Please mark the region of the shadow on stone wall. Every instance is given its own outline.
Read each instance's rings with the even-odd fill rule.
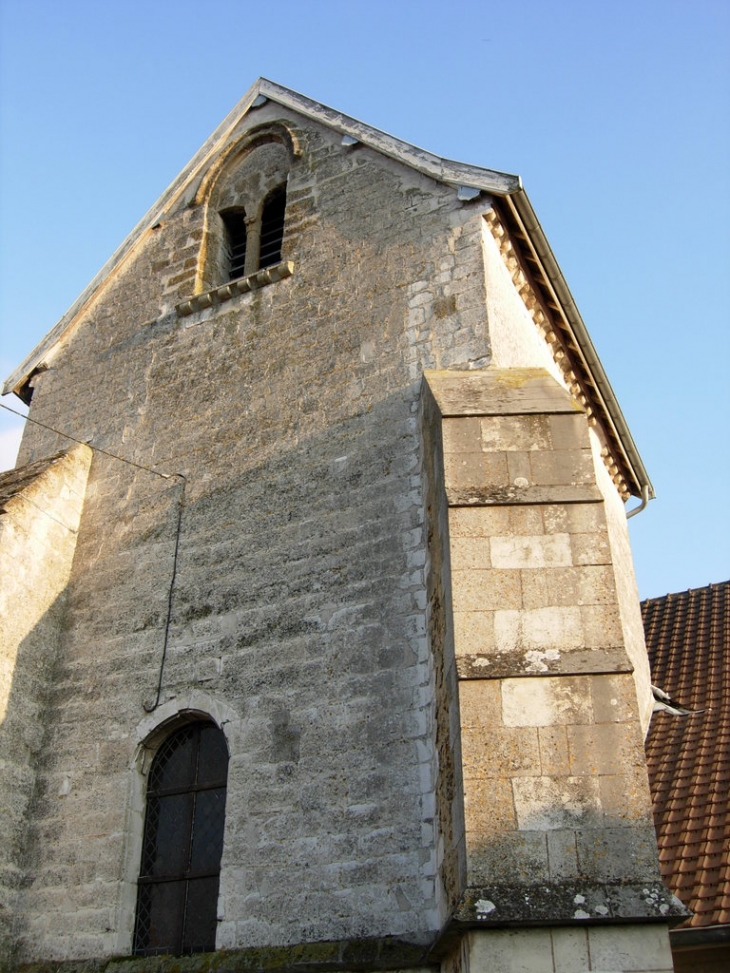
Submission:
[[[238,434],[227,450],[210,438],[179,438],[180,456],[157,464],[186,474],[175,584],[169,601],[181,490],[177,479],[165,480],[96,453],[67,597],[53,609],[63,614],[61,650],[56,668],[44,667],[46,730],[33,744],[37,783],[27,789],[18,959],[100,957],[120,952],[120,885],[125,869],[127,815],[135,729],[154,699],[166,642],[160,701],[169,702],[194,685],[238,708],[244,729],[230,763],[224,867],[230,869],[232,895],[224,904],[223,946],[383,937],[425,944],[437,929],[433,676],[426,631],[425,551],[416,388],[389,396],[307,436],[301,429],[283,444],[262,423],[259,442],[244,451]],[[34,668],[27,644],[20,649],[5,732],[25,733],[23,665]]]

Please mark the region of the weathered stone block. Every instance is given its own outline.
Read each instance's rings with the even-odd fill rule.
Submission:
[[[530,454],[531,478],[534,483],[539,486],[558,485],[589,485],[595,482],[595,476],[590,449],[575,449],[552,452],[536,452]]]
[[[605,821],[607,827],[627,826],[632,828],[638,824],[652,825],[651,804],[647,774],[644,767],[637,767],[633,773],[620,773],[612,776],[606,775],[599,778],[600,799]]]
[[[495,568],[509,568],[513,569],[567,567],[571,565],[571,551],[569,534],[552,534],[550,535],[507,537],[493,537],[490,542],[491,562]]]
[[[517,827],[513,794],[509,780],[497,778],[470,778],[465,790],[464,799],[465,826],[468,846],[475,842],[480,843],[491,835],[515,831]]]
[[[538,734],[536,728],[508,728],[491,725],[485,725],[480,727],[464,727],[462,731],[462,764],[465,779],[509,778],[514,776],[537,775],[541,774],[540,755],[538,743]]]
[[[459,491],[475,487],[492,486],[505,486],[510,482],[506,455],[502,453],[470,453],[460,452],[445,455],[445,477],[447,490]]]
[[[593,718],[592,705],[589,692],[590,680],[584,677],[527,677],[519,679],[505,679],[502,684],[502,712],[505,726],[544,726],[591,723]]]
[[[611,558],[607,535],[599,532],[588,534],[570,534],[570,543],[572,555],[572,563],[579,565],[598,565],[611,563]]]
[[[478,570],[488,568],[492,566],[491,554],[493,541],[485,537],[457,537],[451,539],[451,549],[452,569],[457,570]],[[495,568],[506,566],[494,563]]]
[[[663,926],[644,925],[638,928],[634,927],[588,929],[588,935],[592,965],[597,970],[618,970],[622,973],[673,973],[673,964],[667,936]]]
[[[585,827],[596,827],[601,824],[599,788],[597,780],[572,776],[561,778],[538,777],[522,778],[515,777],[512,781],[515,809],[521,831],[544,831]]]
[[[603,827],[592,829],[584,829],[576,831],[576,838],[579,866],[582,874],[591,876],[597,881],[646,881],[646,877],[655,874],[657,858],[656,840],[653,825],[648,823],[644,826],[626,828],[622,824],[614,828]]]
[[[507,973],[554,973],[555,969],[553,965],[551,935],[549,930],[531,930],[527,931],[505,930],[495,930],[488,933],[469,933],[467,969],[473,973],[479,970],[489,971],[498,970]]]
[[[443,449],[445,454],[454,453],[479,453],[482,447],[480,419],[476,418],[464,418],[452,419],[446,418],[442,421],[441,430],[443,442]]]
[[[503,416],[484,418],[480,420],[482,448],[486,451],[497,452],[527,451],[550,448],[549,418],[537,415],[527,415],[525,416]]]
[[[468,886],[485,886],[500,882],[511,885],[549,882],[549,868],[546,832],[511,831],[482,838],[476,833],[469,840],[466,881]]]
[[[553,929],[551,937],[554,966],[556,973],[586,973],[590,968],[591,961],[588,943],[588,933],[586,929]]]
[[[509,608],[518,608],[521,600],[519,576],[516,572],[501,570],[459,570],[454,567],[452,574],[452,595],[454,611],[486,611],[504,607]]]
[[[546,607],[529,610],[503,610],[495,611],[495,647],[498,652],[508,653],[516,649],[541,653],[565,651],[581,647],[584,641],[582,623],[579,608]]]
[[[542,773],[549,777],[566,777],[570,775],[570,758],[568,746],[568,740],[566,726],[539,726],[539,739],[540,761]]]
[[[571,774],[595,776],[620,774],[632,768],[645,766],[645,761],[642,742],[639,732],[638,723],[608,723],[600,725],[567,727],[567,733],[570,758]]]
[[[633,690],[633,681],[630,675],[598,675],[591,680],[591,693],[593,704],[593,710],[596,723],[617,722],[630,722],[638,719],[636,702]]]
[[[483,537],[488,538],[501,534],[509,534],[511,530],[510,516],[511,512],[509,507],[454,507],[449,509],[449,532],[452,538],[459,537]]]
[[[459,683],[459,707],[462,727],[467,728],[471,727],[480,729],[486,726],[502,725],[502,715],[500,682],[496,680],[473,680]]]
[[[454,611],[454,639],[457,655],[491,652],[495,646],[494,621],[494,611]]]

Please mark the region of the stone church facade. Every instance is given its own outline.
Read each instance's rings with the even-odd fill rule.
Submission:
[[[671,971],[667,926],[683,910],[660,882],[642,745],[653,703],[626,523],[626,501],[652,495],[649,480],[576,307],[518,178],[432,156],[271,82],[258,81],[61,320],[4,385],[31,405],[17,469],[0,477],[0,552],[3,586],[0,758],[0,952],[8,969],[107,969],[155,969],[204,969],[507,971]]]

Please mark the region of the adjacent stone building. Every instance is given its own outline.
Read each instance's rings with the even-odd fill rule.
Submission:
[[[105,969],[108,958],[131,957],[116,970],[180,970],[175,954],[194,952],[184,969],[647,971],[670,971],[667,923],[683,909],[661,885],[642,745],[653,702],[626,524],[626,501],[652,495],[649,480],[573,300],[518,178],[437,158],[271,82],[258,80],[62,319],[4,385],[31,405],[17,470],[0,479],[3,570],[9,582],[3,636],[0,898],[7,969]]]

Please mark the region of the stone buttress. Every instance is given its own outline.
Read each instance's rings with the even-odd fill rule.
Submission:
[[[679,906],[660,881],[632,663],[625,648],[603,496],[598,487],[585,415],[558,382],[544,370],[490,367],[479,372],[425,372],[423,413],[428,471],[431,566],[431,636],[438,656],[442,737],[454,733],[438,750],[451,758],[437,801],[442,822],[442,875],[451,913],[433,955],[443,957],[448,968],[499,969],[506,956],[533,955],[536,970],[594,969],[671,970],[665,924]]]

